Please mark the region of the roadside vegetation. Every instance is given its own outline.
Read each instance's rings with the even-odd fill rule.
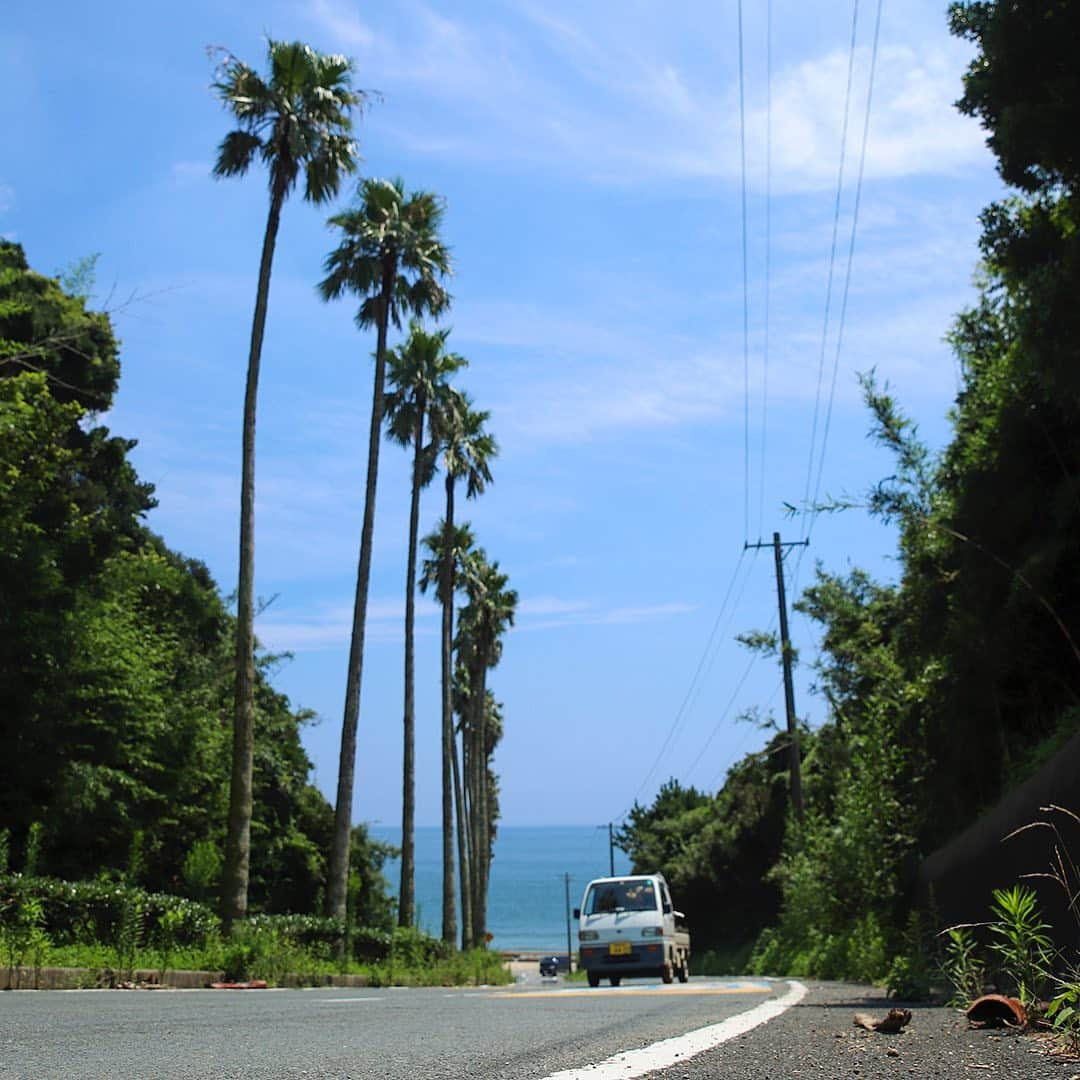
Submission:
[[[892,472],[867,493],[833,498],[807,512],[867,512],[898,529],[898,579],[881,583],[856,566],[840,574],[821,567],[794,606],[816,624],[822,649],[812,669],[829,717],[817,730],[801,732],[806,813],[801,824],[790,810],[786,731],[777,730],[764,750],[737,763],[718,794],[666,784],[651,807],[635,806],[619,838],[637,868],[662,869],[691,918],[697,948],[718,950],[754,972],[858,979],[891,985],[897,993],[920,994],[952,972],[966,996],[993,980],[1026,998],[1051,994],[1054,1022],[1076,1035],[1080,1021],[1076,957],[1049,954],[1046,928],[1021,889],[987,898],[988,928],[943,935],[933,910],[916,911],[913,874],[921,857],[935,850],[999,800],[1080,729],[1080,497],[1080,116],[1074,66],[1080,19],[1076,4],[954,3],[949,11],[950,28],[977,48],[957,107],[982,121],[1009,194],[983,211],[974,304],[957,315],[950,334],[960,385],[950,415],[952,436],[940,452],[926,445],[896,399],[872,370],[861,378],[872,438],[893,454]],[[1031,867],[1067,879],[1067,860],[1054,868]]]
[[[338,241],[310,280],[323,299],[355,302],[358,363],[374,351],[370,435],[336,799],[332,804],[314,784],[300,733],[316,716],[273,689],[274,674],[290,657],[266,652],[253,634],[254,617],[264,602],[256,591],[255,432],[258,387],[275,246],[290,194],[329,209],[359,169],[352,114],[368,102],[353,86],[352,61],[293,42],[268,41],[266,75],[221,51],[213,88],[235,124],[219,144],[214,176],[233,179],[265,165],[269,192],[243,399],[239,579],[235,595],[223,594],[204,564],[173,550],[146,525],[157,500],[129,459],[135,443],[102,424],[120,384],[120,352],[110,312],[94,310],[94,258],[52,278],[32,269],[20,244],[0,239],[0,711],[0,758],[10,766],[0,791],[0,941],[11,968],[85,957],[113,969],[190,964],[271,978],[283,972],[361,971],[374,981],[499,981],[499,960],[485,956],[487,892],[499,807],[494,758],[506,718],[489,684],[518,601],[507,576],[454,515],[455,486],[474,499],[490,484],[498,449],[484,413],[452,379],[468,362],[447,347],[448,331],[430,325],[449,312],[450,251],[442,235],[444,202],[435,192],[408,189],[401,179],[359,178],[351,202],[329,217]],[[393,853],[351,820],[355,758],[362,735],[359,712],[379,454],[384,436],[412,455],[404,654],[402,845]],[[441,941],[417,932],[414,892],[415,686],[419,678],[441,683],[444,886]],[[443,607],[442,671],[415,671],[413,616],[418,573]],[[419,565],[418,515],[423,492],[443,472],[447,518],[423,543],[432,558]],[[394,896],[380,868],[391,853],[402,857]]]

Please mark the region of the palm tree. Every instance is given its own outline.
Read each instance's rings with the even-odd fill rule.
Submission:
[[[383,418],[388,326],[400,327],[403,314],[437,316],[449,306],[449,295],[440,280],[450,273],[449,251],[438,236],[444,206],[437,196],[428,192],[406,194],[402,180],[365,179],[360,182],[356,206],[329,219],[342,235],[339,245],[325,261],[326,276],[318,287],[325,301],[349,292],[362,299],[356,319],[360,328],[376,327],[375,366],[364,508],[347,678],[328,889],[328,913],[337,920],[345,920],[352,806],[368,589],[370,572],[380,435]]]
[[[444,351],[449,330],[425,332],[418,322],[412,321],[406,344],[388,354],[388,379],[393,388],[386,398],[386,417],[391,438],[403,446],[413,448],[413,464],[406,583],[404,684],[404,720],[402,836],[398,924],[404,927],[413,926],[415,903],[415,863],[414,840],[415,795],[415,719],[414,638],[416,571],[420,492],[430,481],[434,472],[435,445],[424,446],[424,432],[432,405],[449,390],[448,377],[468,363],[461,356]]]
[[[486,901],[494,827],[493,801],[489,771],[489,755],[492,747],[487,729],[488,710],[487,671],[500,661],[502,648],[501,636],[513,624],[518,598],[516,591],[507,588],[509,577],[500,571],[498,562],[489,563],[481,549],[476,554],[472,572],[463,583],[469,600],[459,619],[457,652],[461,671],[460,695],[463,735],[463,746],[467,747],[466,786],[471,829],[473,942],[480,945],[486,934]]]
[[[441,581],[456,583],[445,595],[440,591],[442,606],[442,681],[443,907],[443,940],[449,943],[455,940],[453,861],[453,803],[457,804],[459,858],[461,877],[463,949],[473,945],[469,873],[468,833],[465,827],[453,721],[453,596],[467,549],[463,550],[454,543],[454,507],[456,482],[465,479],[467,499],[477,498],[491,481],[490,462],[498,453],[497,441],[485,430],[490,413],[474,409],[471,399],[463,392],[452,390],[442,396],[432,412],[431,423],[434,442],[441,448],[445,477],[446,509],[442,526],[443,532]]]
[[[432,556],[424,561],[420,587],[425,592],[434,584],[442,609],[442,681],[443,697],[442,720],[443,872],[443,941],[454,945],[457,935],[454,896],[453,825],[456,812],[462,907],[462,949],[472,948],[471,881],[469,847],[460,771],[453,722],[453,612],[454,596],[472,567],[475,542],[471,529],[465,524],[447,529],[444,520],[422,541]]]
[[[244,175],[257,157],[269,170],[270,203],[263,241],[249,351],[243,420],[239,567],[237,610],[233,750],[225,861],[222,883],[222,907],[226,927],[246,915],[252,807],[254,696],[254,474],[257,389],[273,256],[283,203],[304,174],[304,200],[318,205],[336,197],[342,178],[357,168],[357,146],[351,138],[351,108],[363,102],[363,95],[351,89],[352,62],[344,56],[320,54],[301,42],[286,43],[268,40],[269,80],[263,78],[237,58],[227,54],[213,88],[240,125],[223,138],[212,174],[219,178]]]

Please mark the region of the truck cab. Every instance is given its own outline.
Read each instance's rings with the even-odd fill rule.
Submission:
[[[675,977],[685,983],[689,976],[690,939],[685,927],[681,926],[682,912],[675,911],[664,876],[659,873],[594,879],[585,889],[581,907],[574,912],[579,921],[578,937],[581,966],[586,971],[589,985],[595,988],[603,977],[608,978],[612,986],[618,986],[623,976],[660,976],[665,983],[671,983]]]

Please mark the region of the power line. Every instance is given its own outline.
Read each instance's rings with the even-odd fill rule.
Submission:
[[[740,586],[730,613],[707,665],[703,677],[699,682],[690,703],[688,712],[692,713],[709,678],[720,654],[720,645],[726,638],[736,614],[740,607],[742,599],[751,576],[752,562]]]
[[[713,777],[707,786],[711,789],[717,788],[721,779],[729,771],[736,760],[745,744],[754,730],[754,726],[747,722],[743,735],[736,743],[731,753],[723,766]],[[766,707],[770,706],[784,686],[782,677],[775,686],[773,691],[766,702]]]
[[[637,788],[631,801],[631,805],[635,804],[644,789],[654,775],[688,712],[690,701],[698,684],[722,622],[723,618],[745,558],[745,548],[736,563],[711,631],[681,704],[651,767]],[[629,811],[629,807],[615,818],[621,821]]]
[[[744,427],[744,540],[749,540],[750,470],[749,446],[749,319],[747,209],[745,101],[743,22],[743,0],[739,0],[737,7],[738,15],[738,56],[740,135],[741,187],[743,316]]]
[[[845,277],[838,327],[832,378],[823,434],[810,522],[807,533],[812,530],[817,514],[813,509],[818,503],[838,373],[852,272],[865,163],[880,31],[883,0],[878,0],[872,46],[862,138]]]
[[[771,92],[772,72],[772,0],[767,0],[766,11],[766,161],[764,299],[764,330],[763,343],[761,428],[759,474],[758,536],[762,535],[766,468],[768,381],[770,334],[771,267],[771,218],[772,96]]]
[[[847,136],[858,21],[858,0],[854,0],[852,26],[843,114],[839,164],[827,281],[822,337],[809,453],[800,538],[805,538],[807,517],[817,436],[830,310],[843,183]]]
[[[704,745],[688,768],[684,772],[684,776],[689,776],[707,751],[726,720],[728,715],[749,675],[754,665],[759,658],[756,653],[751,656],[750,661],[742,674],[717,722]]]

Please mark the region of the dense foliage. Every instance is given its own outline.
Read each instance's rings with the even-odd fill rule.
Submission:
[[[1080,648],[1072,628],[1080,625],[1080,377],[1080,132],[1080,84],[1075,63],[1080,27],[1077,5],[1024,0],[1017,3],[957,3],[949,10],[952,30],[978,46],[958,107],[983,121],[1003,179],[1021,190],[984,210],[977,302],[957,317],[950,339],[962,374],[948,445],[938,454],[920,442],[914,425],[872,373],[862,379],[875,439],[895,456],[894,472],[861,499],[821,509],[850,509],[855,502],[898,529],[900,574],[896,584],[880,584],[858,569],[839,576],[822,568],[796,605],[821,625],[824,639],[815,682],[831,713],[807,752],[805,824],[788,819],[779,858],[756,866],[757,846],[741,850],[737,864],[780,891],[779,917],[758,941],[756,969],[884,979],[893,955],[909,976],[925,930],[910,919],[913,873],[920,856],[931,851],[994,803],[1056,744],[1076,731],[1080,717]],[[666,787],[651,810],[635,809],[623,838],[636,863],[658,865],[691,894],[711,882],[720,863],[701,849],[708,829],[745,820],[769,788],[762,776],[747,793],[745,761],[715,799]]]
[[[12,868],[65,879],[125,880],[131,885],[212,902],[219,884],[228,787],[234,620],[205,566],[171,551],[142,521],[154,503],[151,487],[140,482],[127,456],[134,443],[113,435],[95,419],[110,404],[119,376],[118,350],[109,319],[52,279],[30,271],[20,246],[0,241],[0,716],[0,758],[9,765],[0,793],[0,827],[9,830]],[[312,718],[273,689],[268,678],[279,658],[262,654],[258,661],[255,689],[256,740],[251,872],[252,906],[267,912],[314,912],[324,893],[333,810],[309,780],[311,764],[300,742],[301,727]],[[356,915],[365,925],[387,927],[390,914],[380,867],[387,851],[354,829],[352,867],[357,890]]]

